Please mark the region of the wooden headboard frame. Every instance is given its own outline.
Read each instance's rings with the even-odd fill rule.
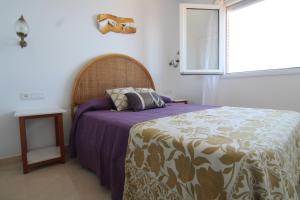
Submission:
[[[146,68],[142,64],[136,60],[128,56],[120,54],[108,54],[96,58],[87,63],[82,69],[77,76],[74,83],[72,95],[72,101],[71,108],[73,117],[74,108],[79,105],[87,101],[92,99],[104,97],[106,89],[126,87],[142,87],[151,88],[155,89],[154,83],[152,78],[150,74]]]

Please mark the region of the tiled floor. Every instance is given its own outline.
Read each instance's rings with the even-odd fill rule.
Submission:
[[[100,186],[98,179],[95,175],[87,170],[81,168],[79,164],[74,160],[70,160],[64,164],[57,164],[31,171],[29,174],[23,175],[22,170],[21,162],[15,159],[2,163],[4,162],[0,162],[0,200],[110,200],[110,192],[106,189]]]
[[[12,159],[4,163],[0,160],[0,200],[110,200],[110,191],[100,186],[98,179],[94,174],[80,167],[80,166],[76,160],[70,160],[65,163],[67,164],[58,164],[34,170],[23,176],[21,162],[15,159]],[[300,191],[298,186],[298,196]]]

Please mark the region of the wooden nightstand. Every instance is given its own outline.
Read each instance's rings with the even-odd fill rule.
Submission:
[[[174,104],[175,103],[181,103],[188,104],[188,100],[186,99],[179,99],[175,100],[172,100]]]
[[[20,138],[22,155],[23,167],[23,174],[28,173],[32,168],[50,164],[58,162],[65,163],[64,135],[63,130],[63,113],[67,111],[61,109],[41,109],[37,110],[24,110],[15,112],[15,117],[19,117]],[[56,146],[52,146],[38,149],[28,150],[26,135],[26,120],[31,119],[44,118],[48,118],[50,117],[54,117],[55,126],[56,142]]]

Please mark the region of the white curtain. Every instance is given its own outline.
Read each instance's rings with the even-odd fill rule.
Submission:
[[[202,93],[202,104],[216,105],[218,102],[217,103],[217,98],[219,87],[219,81],[220,83],[219,77],[221,76],[215,75],[205,75],[203,76]],[[213,42],[217,42],[217,40],[207,40],[206,45],[206,60],[205,65],[208,69],[210,65],[210,56],[212,52],[212,48],[210,47],[215,46],[213,43]],[[212,3],[217,4],[222,4],[223,2],[223,0],[213,0]],[[213,30],[209,28],[208,30],[208,34],[206,35],[211,35],[213,34]],[[215,26],[212,24],[211,24],[210,28],[211,27]],[[211,22],[208,24],[213,23]]]
[[[219,81],[219,76],[215,75],[205,75],[203,79],[202,94],[202,104],[209,105],[216,105],[218,104],[217,100],[219,88],[219,84],[220,80]]]

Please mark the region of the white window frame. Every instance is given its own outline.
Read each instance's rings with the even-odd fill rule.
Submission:
[[[279,69],[260,70],[253,71],[237,72],[228,73],[227,71],[227,67],[226,66],[226,71],[224,75],[221,77],[224,79],[239,78],[256,77],[273,76],[292,75],[300,74],[300,67],[285,68]]]
[[[226,28],[225,30],[226,22],[226,18],[225,11],[224,7],[220,5],[206,4],[180,4],[180,73],[183,75],[223,75],[225,67],[226,49],[225,41],[226,37]],[[219,69],[215,70],[211,69],[188,70],[187,63],[187,9],[197,9],[218,10],[219,14]]]

